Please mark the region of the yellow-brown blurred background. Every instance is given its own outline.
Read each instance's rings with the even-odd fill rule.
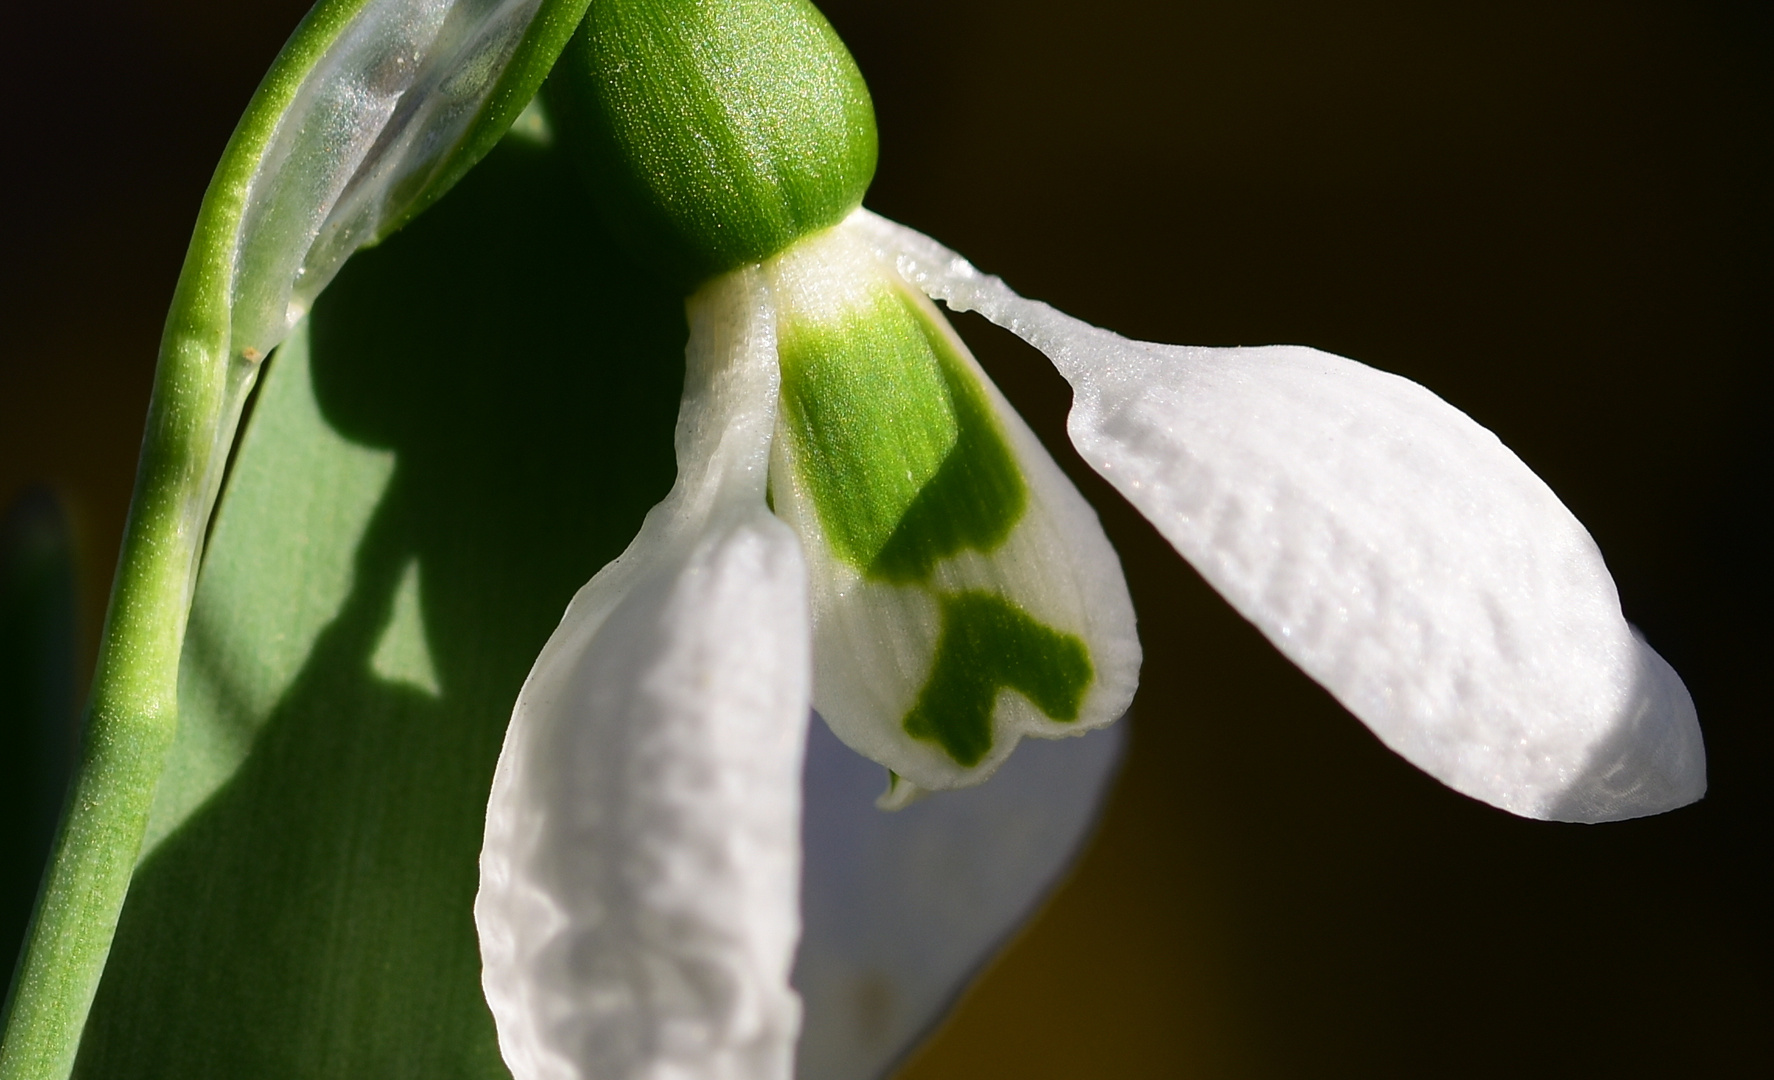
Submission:
[[[1757,1076],[1774,1075],[1769,918],[1771,728],[1767,573],[1771,35],[1764,4],[1680,2],[1408,3],[834,0],[824,5],[871,81],[880,118],[883,162],[869,205],[942,239],[1026,293],[1134,337],[1202,344],[1308,343],[1417,378],[1500,434],[1585,520],[1614,569],[1627,615],[1687,679],[1707,733],[1713,791],[1703,804],[1659,819],[1595,829],[1518,821],[1447,792],[1391,755],[1214,596],[1134,513],[1063,453],[1125,557],[1148,656],[1130,763],[1095,845],[1071,881],[905,1071],[905,1077]],[[0,505],[35,480],[56,484],[76,516],[90,651],[126,505],[159,327],[207,175],[257,79],[306,6],[305,0],[94,0],[10,15],[0,49],[7,137],[0,297]],[[1001,385],[1058,448],[1065,387],[1036,355],[968,317],[961,326]]]

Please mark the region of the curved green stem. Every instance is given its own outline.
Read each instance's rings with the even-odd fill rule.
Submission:
[[[81,755],[15,980],[0,1057],[0,1078],[66,1076],[105,960],[147,821],[162,762],[176,726],[176,685],[180,650],[198,556],[241,405],[256,376],[256,365],[228,356],[226,303],[216,304],[228,271],[206,241],[215,230],[200,227],[164,337],[137,480],[87,713]]]
[[[81,754],[6,1007],[4,1044],[0,1044],[0,1080],[57,1080],[70,1074],[87,1014],[98,985],[142,840],[162,764],[177,723],[176,685],[180,653],[202,541],[245,396],[256,378],[258,364],[231,355],[229,333],[236,238],[250,181],[265,146],[308,68],[365,0],[318,6],[300,26],[256,93],[208,188],[164,332],[135,486],[85,720]]]

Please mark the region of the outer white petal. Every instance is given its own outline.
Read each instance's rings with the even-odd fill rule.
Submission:
[[[475,912],[484,963],[483,982],[504,1057],[517,1079],[785,1080],[790,1075],[800,1007],[788,980],[797,936],[801,774],[809,707],[809,619],[804,564],[794,535],[764,509],[764,495],[777,386],[771,313],[755,272],[725,277],[692,299],[688,373],[677,435],[679,478],[628,550],[580,591],[533,669],[516,706],[493,783]]]
[[[908,278],[956,308],[976,310],[1044,351],[1075,388],[1069,429],[1079,449],[1245,617],[1401,755],[1458,790],[1521,815],[1593,822],[1661,812],[1698,799],[1705,790],[1704,750],[1692,703],[1679,678],[1626,624],[1602,556],[1582,526],[1537,477],[1487,430],[1416,383],[1301,346],[1208,350],[1132,342],[1020,297],[926,237],[869,214],[860,219]]]
[[[938,563],[929,588],[874,581],[833,553],[795,466],[792,436],[778,431],[773,470],[775,511],[802,536],[810,569],[814,625],[814,704],[841,740],[903,778],[880,802],[885,807],[901,807],[921,790],[947,790],[981,783],[992,775],[1024,737],[1053,738],[1076,736],[1111,723],[1125,713],[1136,690],[1141,654],[1131,602],[1118,558],[1090,507],[932,305],[927,315],[944,333],[991,405],[1028,488],[1028,505],[1003,545],[988,553],[965,550]],[[932,670],[941,623],[935,591],[980,590],[1004,596],[1046,626],[1079,637],[1088,648],[1095,675],[1074,721],[1054,722],[1020,694],[1001,690],[992,715],[993,747],[978,764],[963,767],[934,743],[907,736],[902,723]],[[839,228],[815,244],[803,244],[764,267],[779,308],[842,306],[846,289],[861,293],[885,280],[905,288],[871,245]],[[912,291],[921,306],[930,301]]]
[[[933,796],[892,815],[875,810],[869,792],[879,779],[879,767],[852,752],[817,722],[810,732],[806,769],[805,865],[802,942],[793,977],[807,1007],[797,1066],[799,1080],[870,1080],[883,1076],[941,1017],[970,980],[1027,918],[1061,877],[1089,835],[1126,743],[1127,725],[1117,724],[1078,740],[1028,742],[1004,763],[988,784]]]

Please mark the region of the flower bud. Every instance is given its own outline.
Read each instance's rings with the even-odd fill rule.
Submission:
[[[576,147],[607,225],[636,255],[687,289],[717,274],[775,255],[803,236],[834,225],[859,205],[875,168],[877,145],[872,105],[859,70],[831,26],[807,0],[597,0],[551,77],[546,97],[563,139]]]

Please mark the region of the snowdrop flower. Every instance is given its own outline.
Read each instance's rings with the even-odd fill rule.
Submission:
[[[678,481],[628,549],[578,594],[520,694],[492,789],[477,906],[487,992],[507,1061],[519,1079],[622,1076],[789,1077],[800,1009],[788,979],[796,945],[801,756],[810,705],[848,745],[890,770],[882,807],[985,781],[1025,737],[1060,738],[1112,723],[1131,702],[1141,655],[1121,568],[1093,513],[982,372],[930,300],[977,311],[1044,351],[1074,387],[1070,432],[1080,451],[1249,619],[1400,754],[1455,789],[1521,815],[1594,822],[1660,812],[1700,797],[1705,775],[1698,726],[1681,680],[1625,623],[1599,551],[1547,487],[1481,426],[1413,383],[1310,348],[1192,349],[1131,342],[1020,297],[931,240],[858,208],[875,160],[872,114],[861,78],[827,24],[801,0],[606,0],[594,6],[552,83],[551,107],[582,152],[606,221],[656,267],[692,288],[686,386],[677,431]]]
[[[1235,607],[1399,753],[1457,790],[1522,815],[1594,821],[1657,813],[1701,796],[1704,750],[1682,682],[1626,625],[1599,552],[1551,492],[1485,430],[1416,384],[1308,348],[1192,349],[1130,342],[1022,298],[931,240],[859,208],[876,160],[872,108],[855,64],[807,0],[597,0],[559,68],[547,101],[612,229],[687,292],[690,332],[674,486],[628,549],[578,593],[517,700],[488,807],[476,920],[501,1051],[516,1077],[786,1078],[793,1070],[804,1005],[790,985],[798,938],[803,753],[833,745],[808,726],[814,709],[848,746],[889,770],[883,807],[987,781],[1024,739],[1067,737],[1110,725],[1131,703],[1141,654],[1118,561],[1092,512],[985,376],[932,301],[979,312],[1045,352],[1075,389],[1069,429],[1079,450]],[[88,746],[12,999],[0,1076],[67,1076],[129,882],[176,719],[178,660],[203,538],[244,401],[260,369],[350,254],[417,215],[475,163],[524,106],[586,9],[586,0],[323,0],[292,38],[241,123],[210,188],[168,324],[137,490],[91,705]],[[1048,860],[980,861],[1027,894],[1050,879],[1114,753],[1100,738],[992,812],[956,819],[986,838],[1071,799]],[[1013,902],[972,929],[892,1037],[910,1039],[1019,907]],[[864,1075],[892,1059],[893,1040],[865,1055],[822,1048],[821,1075]],[[890,907],[918,884],[886,875],[854,901]]]

